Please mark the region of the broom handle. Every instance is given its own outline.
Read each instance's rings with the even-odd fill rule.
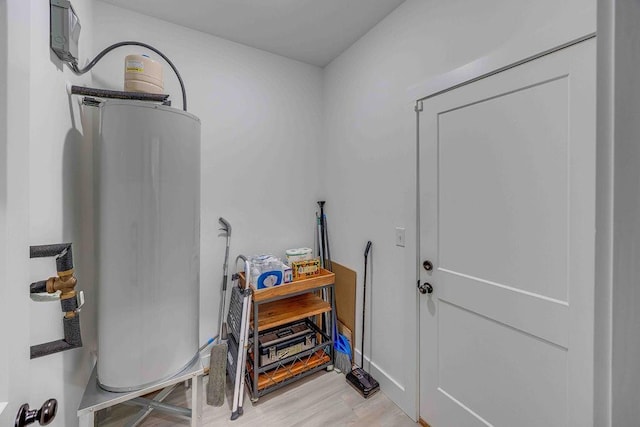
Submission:
[[[364,254],[364,273],[363,296],[362,333],[361,336],[361,368],[364,369],[364,347],[365,325],[365,320],[366,298],[367,271],[368,259],[368,255],[371,248],[372,242],[368,240]]]
[[[321,246],[321,267],[326,269],[325,261],[326,255],[326,243],[325,232],[324,211],[324,207],[325,201],[317,201],[320,208],[320,224]]]
[[[320,224],[321,218],[316,212],[316,218],[318,246],[318,254],[321,261],[321,264],[324,257],[324,255],[322,251],[322,232]]]

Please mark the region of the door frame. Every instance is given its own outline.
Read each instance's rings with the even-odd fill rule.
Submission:
[[[534,42],[529,46],[529,50],[537,48],[542,49],[523,58],[515,56],[513,52],[523,51],[515,49],[509,45],[495,54],[484,57],[448,72],[430,79],[409,89],[410,97],[413,104],[416,118],[416,241],[416,285],[421,284],[421,257],[420,238],[421,234],[420,183],[420,114],[423,110],[424,101],[437,96],[556,52],[596,37],[596,32],[588,31],[563,43],[550,47],[543,48],[545,40],[538,45]],[[599,189],[608,189],[609,175],[610,171],[607,165],[603,165],[606,159],[602,160],[597,157],[596,166],[597,173],[596,182],[596,223],[605,235],[611,225],[608,217],[598,218],[600,212],[608,212],[611,202],[610,198],[601,196]],[[421,388],[420,379],[420,314],[419,293],[416,321],[417,326],[417,355],[418,381],[416,393],[416,402],[417,418],[422,425],[430,426],[420,415],[420,392]],[[596,263],[595,270],[595,278],[603,277],[599,270],[609,271],[609,263]],[[594,390],[600,387],[607,387],[608,375],[595,378]],[[608,324],[611,319],[595,317],[594,331],[600,330],[599,324]],[[596,240],[596,257],[608,259],[610,253],[598,248],[598,240]],[[602,405],[594,405],[595,412],[609,410]],[[600,147],[599,137],[596,142],[597,154],[606,148]],[[602,345],[602,341],[596,340],[595,345]],[[609,340],[606,345],[610,346]]]
[[[6,0],[0,0],[0,325],[8,324],[6,301],[6,275],[7,231],[6,214],[7,206],[6,202],[7,182],[7,134],[6,129],[8,104],[6,95],[7,91],[7,76],[8,54],[6,43],[7,37],[7,27],[8,23],[6,5]],[[4,410],[3,406],[8,400],[8,352],[6,344],[0,347],[0,416]],[[0,331],[0,340],[4,343],[8,342],[8,331],[2,327]]]
[[[0,254],[3,258],[5,268],[1,276],[5,306],[0,318],[3,322],[2,337],[12,345],[4,347],[5,365],[0,367],[0,372],[6,373],[6,393],[8,405],[0,416],[0,425],[12,425],[19,406],[30,401],[31,372],[29,368],[30,328],[29,306],[30,300],[28,290],[29,278],[29,169],[30,131],[30,79],[31,9],[31,2],[16,0],[2,0],[6,22],[4,32],[6,70],[4,88],[6,97],[1,102],[5,102],[4,119],[6,124],[0,145],[1,155],[6,167],[0,180],[6,207],[4,222],[0,218],[0,227],[4,227],[0,233],[5,239],[0,242]],[[15,325],[10,328],[5,325]]]

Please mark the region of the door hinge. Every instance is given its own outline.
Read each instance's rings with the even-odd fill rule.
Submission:
[[[423,110],[423,101],[419,100],[421,101],[416,101],[416,103],[414,109],[414,110],[416,113],[424,111]]]

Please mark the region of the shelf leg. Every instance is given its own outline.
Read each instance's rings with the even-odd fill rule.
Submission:
[[[79,417],[79,427],[94,427],[95,425],[95,412],[93,411],[89,411],[89,412]]]
[[[192,395],[191,398],[192,402],[191,415],[191,427],[197,427],[201,425],[202,415],[202,401],[203,375],[197,375],[191,379],[191,391]]]
[[[335,284],[330,286],[331,300],[331,307],[332,311],[331,316],[332,322],[331,335],[331,353],[330,355],[331,359],[331,363],[334,364],[335,358],[334,359],[335,353],[335,346],[336,336],[337,316],[335,306]]]
[[[254,346],[253,357],[254,362],[253,375],[253,386],[251,391],[252,393],[252,402],[257,401],[258,397],[258,382],[259,376],[258,372],[259,364],[259,334],[258,323],[259,303],[254,301],[253,306],[254,311],[253,322],[253,342]]]

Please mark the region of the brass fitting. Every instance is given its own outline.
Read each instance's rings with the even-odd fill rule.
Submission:
[[[75,287],[77,283],[77,280],[73,274],[74,270],[72,269],[63,272],[59,272],[57,277],[50,277],[46,282],[46,289],[48,293],[54,293],[60,290],[60,299],[64,300],[76,297]],[[67,311],[64,315],[65,318],[72,318],[76,315],[75,311]]]
[[[61,291],[61,299],[66,299],[74,297],[76,295],[75,291],[75,287],[77,283],[77,280],[73,274],[75,270],[71,269],[63,272],[59,272],[57,277],[51,277],[47,280],[46,285],[46,289],[48,293],[54,293],[57,291]]]

